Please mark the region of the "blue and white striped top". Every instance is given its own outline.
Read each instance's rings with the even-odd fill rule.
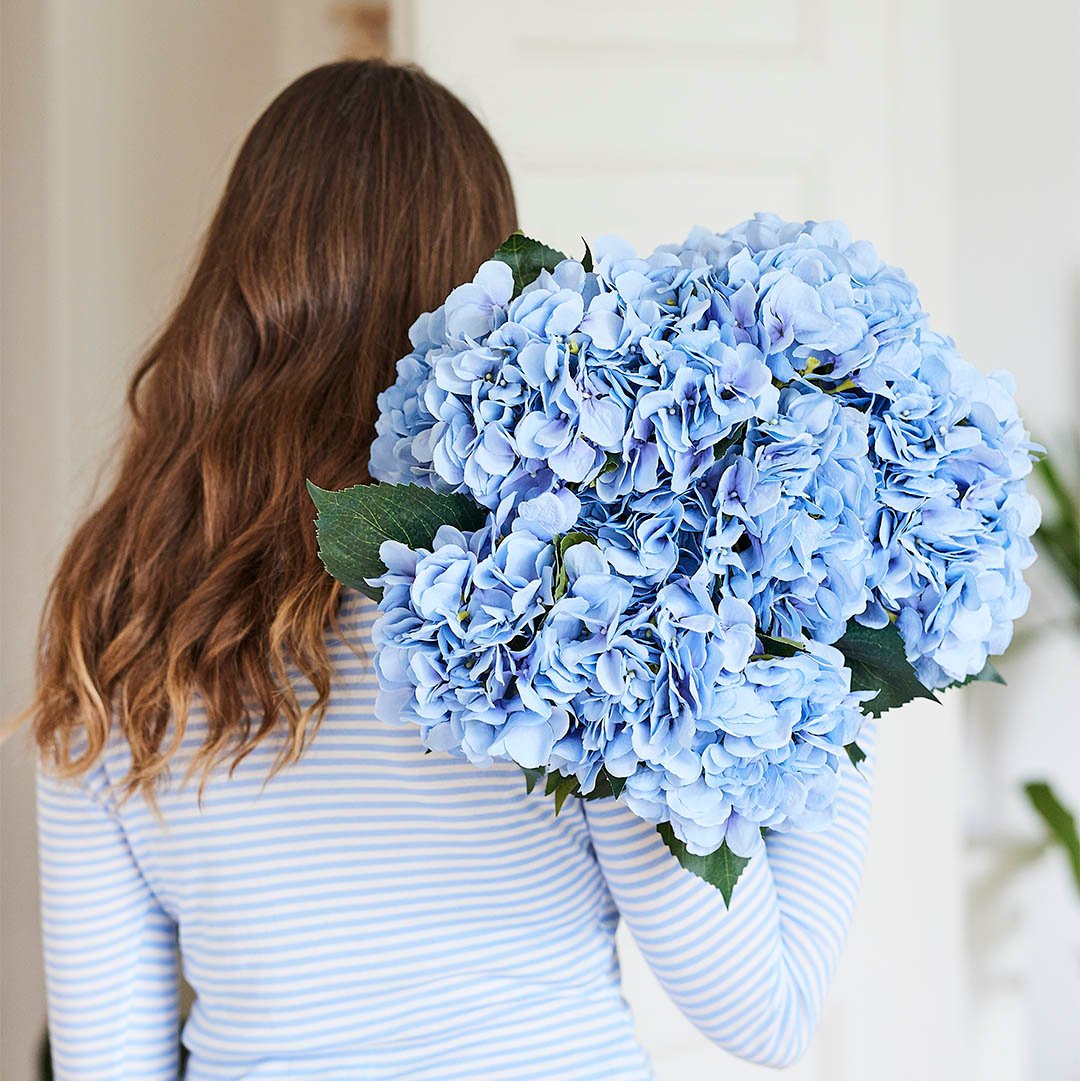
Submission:
[[[870,784],[846,764],[839,819],[826,834],[770,835],[766,855],[750,862],[727,912],[717,892],[679,867],[652,828],[612,801],[569,801],[558,819],[541,793],[526,796],[521,772],[511,764],[482,770],[440,754],[423,755],[415,729],[387,727],[372,716],[376,684],[370,666],[328,630],[338,673],[326,720],[300,763],[265,781],[276,746],[260,746],[228,779],[226,766],[214,773],[199,807],[196,782],[163,786],[159,820],[138,795],[119,806],[109,788],[125,771],[126,744],[117,744],[78,785],[39,774],[40,855],[49,1019],[56,1076],[62,1081],[151,1081],[178,1077],[178,964],[198,997],[183,1031],[189,1081],[260,1079],[379,1081],[644,1081],[652,1076],[621,992],[613,937],[621,915],[668,993],[709,1038],[738,1056],[775,1066],[792,1062],[807,1045],[852,914],[865,850]],[[359,593],[345,589],[341,617],[345,639],[368,641],[376,607]],[[178,779],[204,735],[197,711],[172,774]],[[872,753],[873,728],[859,741]]]

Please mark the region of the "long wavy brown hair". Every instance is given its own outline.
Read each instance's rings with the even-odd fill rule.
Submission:
[[[341,589],[318,561],[306,477],[329,489],[365,481],[379,391],[393,381],[395,360],[408,350],[407,328],[421,312],[435,308],[516,226],[515,206],[507,170],[487,131],[456,97],[418,69],[375,61],[345,61],[316,68],[289,85],[258,119],[239,152],[182,298],[129,380],[129,416],[111,489],[67,544],[48,594],[39,629],[36,695],[28,711],[43,761],[62,775],[79,776],[95,763],[114,734],[121,733],[132,751],[124,792],[143,791],[149,799],[186,731],[194,692],[205,705],[207,732],[195,762],[203,776],[221,760],[235,764],[276,729],[284,734],[274,771],[299,758],[326,711],[333,674],[325,639],[326,626],[336,627]],[[293,663],[317,692],[305,707],[287,676]]]

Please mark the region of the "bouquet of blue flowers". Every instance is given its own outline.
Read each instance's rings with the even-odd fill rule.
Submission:
[[[843,757],[861,761],[857,738],[864,717],[974,678],[997,679],[988,655],[1002,653],[1029,598],[1021,573],[1031,562],[1039,511],[1024,482],[1037,451],[1018,416],[1007,374],[981,375],[928,322],[911,281],[838,223],[790,222],[762,214],[722,234],[699,229],[642,259],[624,242],[606,237],[576,260],[517,233],[436,311],[418,318],[394,384],[383,393],[369,470],[379,483],[332,492],[308,485],[318,509],[319,552],[331,574],[380,602],[375,638],[381,719],[416,726],[423,745],[476,763],[515,762],[561,806],[569,796],[618,799],[657,828],[680,863],[723,890],[725,900],[767,830],[820,830],[832,821]]]

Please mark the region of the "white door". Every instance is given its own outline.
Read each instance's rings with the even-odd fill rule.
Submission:
[[[396,9],[400,49],[461,95],[489,126],[508,160],[518,196],[521,226],[530,234],[576,254],[583,235],[617,232],[644,248],[680,238],[696,222],[721,229],[761,209],[799,218],[841,217],[919,282],[925,303],[948,328],[949,256],[945,10],[933,0],[891,4],[886,0],[677,0],[663,5],[640,0],[455,0],[401,0]],[[963,1076],[963,993],[960,914],[959,701],[914,708],[883,720],[871,852],[855,926],[812,1051],[789,1076],[820,1081],[952,1081]],[[640,1032],[663,1081],[683,1081],[692,1077],[753,1078],[767,1075],[708,1045],[676,1012],[627,938],[621,942],[625,980]]]

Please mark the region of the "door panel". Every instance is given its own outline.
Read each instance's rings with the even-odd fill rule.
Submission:
[[[550,0],[542,5],[478,0],[416,0],[398,6],[405,51],[464,98],[491,129],[512,171],[524,231],[577,254],[581,236],[618,232],[642,248],[681,238],[694,223],[723,228],[761,209],[793,217],[843,217],[857,235],[872,238],[888,260],[907,266],[934,314],[948,316],[947,137],[943,97],[946,24],[944,6],[925,0],[899,7],[882,0],[786,0],[751,4],[720,0],[689,0],[660,6],[640,0]],[[814,1046],[790,1077],[807,1081],[896,1081],[961,1077],[962,1017],[958,702],[937,706],[913,706],[883,722],[871,849],[859,911]],[[773,1076],[707,1045],[668,1001],[628,937],[621,938],[625,988],[660,1079],[714,1076],[734,1079]]]

